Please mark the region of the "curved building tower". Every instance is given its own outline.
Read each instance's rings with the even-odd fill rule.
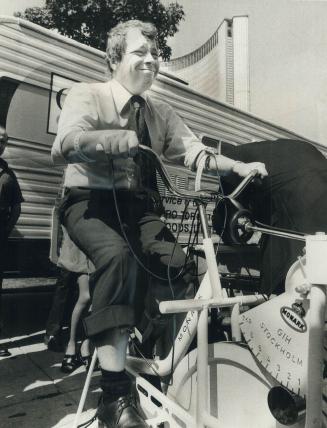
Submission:
[[[166,71],[187,82],[191,88],[217,100],[228,103],[236,107],[246,111],[250,110],[249,60],[248,25],[248,16],[239,16],[231,19],[226,19],[222,22],[214,33],[202,46],[190,53],[161,64],[161,70]]]

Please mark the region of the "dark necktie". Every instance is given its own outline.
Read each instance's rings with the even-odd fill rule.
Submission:
[[[151,142],[149,133],[147,125],[145,121],[145,100],[141,96],[135,95],[130,98],[130,111],[128,121],[128,128],[135,131],[139,140],[140,144],[145,145],[151,148]],[[142,185],[146,188],[157,191],[156,172],[154,167],[148,159],[144,154],[140,153],[134,157],[134,161],[140,166],[141,176]]]
[[[130,103],[129,128],[134,130],[137,134],[140,144],[146,145],[151,147],[151,143],[147,126],[145,120],[145,101],[141,96],[135,95],[131,97]]]

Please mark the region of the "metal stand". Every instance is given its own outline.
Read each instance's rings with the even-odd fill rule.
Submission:
[[[97,359],[97,351],[95,348],[92,358],[91,362],[86,378],[82,392],[77,411],[75,415],[73,426],[73,428],[77,428],[78,427],[78,423],[84,407],[91,380],[94,370]]]

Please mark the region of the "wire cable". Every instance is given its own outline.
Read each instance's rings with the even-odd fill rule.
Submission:
[[[114,167],[112,159],[109,159],[113,173],[113,194],[116,212],[117,216],[120,226],[122,234],[133,256],[141,268],[145,270],[149,274],[155,278],[163,281],[168,282],[172,297],[172,300],[175,300],[175,294],[173,288],[172,283],[182,275],[185,269],[187,261],[187,255],[185,258],[184,264],[178,273],[172,278],[170,275],[172,259],[175,252],[182,227],[178,227],[178,232],[176,236],[173,249],[171,253],[169,261],[167,267],[167,278],[162,277],[149,269],[143,263],[135,252],[130,242],[124,229],[119,209],[115,185],[114,174]],[[173,378],[174,360],[175,347],[176,325],[176,320],[175,315],[173,315],[172,350],[171,377],[171,382]],[[188,206],[189,206],[189,201],[186,201],[181,220],[180,224],[182,225],[184,221]],[[158,375],[149,362],[148,363],[138,347],[138,351],[146,363],[150,365],[157,376]],[[190,232],[189,239],[190,239],[191,234]],[[135,346],[135,341],[133,341],[133,342]]]
[[[77,428],[88,428],[97,418],[97,413],[98,415],[97,411],[96,411],[94,416],[90,419],[83,423],[77,426]]]
[[[165,282],[169,281],[169,278],[166,278],[156,274],[156,273],[147,268],[135,252],[130,242],[124,229],[123,224],[120,213],[117,198],[114,176],[114,167],[113,162],[111,158],[109,158],[109,162],[110,162],[113,173],[113,178],[112,182],[113,186],[113,194],[116,212],[117,216],[121,229],[122,234],[133,256],[139,265],[141,267],[150,275],[159,280]],[[171,279],[171,281],[173,281],[180,277],[184,271],[180,270],[176,275],[176,276]]]

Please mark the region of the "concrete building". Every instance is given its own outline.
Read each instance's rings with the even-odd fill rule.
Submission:
[[[189,83],[192,88],[200,92],[220,101],[226,102],[246,111],[250,111],[249,74],[248,31],[248,16],[225,19],[219,26],[212,36],[200,47],[187,55],[174,59],[167,63],[163,63],[161,69],[174,74]]]
[[[190,87],[218,100],[226,102],[323,144],[327,144],[327,58],[325,54],[327,47],[326,19],[327,15],[327,1],[289,0],[219,0],[219,12],[217,18],[217,30],[203,45],[187,55],[174,59],[162,68],[174,73],[179,77],[189,82]]]

